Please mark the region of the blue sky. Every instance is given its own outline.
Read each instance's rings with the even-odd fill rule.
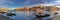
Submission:
[[[31,6],[37,4],[55,4],[55,3],[59,4],[60,2],[60,0],[0,0],[0,7],[4,7],[13,8],[22,7],[27,6]]]

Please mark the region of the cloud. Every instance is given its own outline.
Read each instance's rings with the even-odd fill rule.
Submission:
[[[57,1],[52,2],[52,4],[59,5],[60,5],[60,0],[55,0]]]
[[[56,4],[60,4],[60,0],[56,0],[55,2]]]
[[[18,4],[22,5],[26,5],[24,6],[29,5],[41,4],[49,4],[47,3],[51,4],[55,1],[49,0],[26,0],[25,2],[21,3]]]
[[[19,1],[15,0],[0,0],[0,4],[16,4],[17,3],[19,5],[23,5],[21,4],[26,5],[37,4],[41,3],[39,4],[43,3],[46,4],[44,3],[49,3],[52,2],[52,0],[51,1],[49,0],[51,2],[47,2],[49,1],[47,0],[17,0]]]
[[[22,6],[26,6],[38,4],[44,4],[49,5],[53,4],[51,5],[60,4],[60,0],[0,0],[0,8],[2,4],[3,6],[1,7],[6,6],[4,7],[8,6],[6,7],[11,6],[19,6],[17,7]]]
[[[6,0],[0,0],[0,5],[9,3],[10,4],[14,4],[14,2]]]
[[[8,8],[8,6],[2,5],[0,5],[0,8]]]
[[[0,0],[0,7],[6,8],[5,7],[9,8],[10,7],[9,4],[13,4],[11,5],[16,4],[14,2],[7,0]]]
[[[60,0],[57,0],[47,3],[41,5],[47,5],[45,6],[52,5],[50,6],[56,5],[60,5]],[[36,4],[39,5],[41,4]]]

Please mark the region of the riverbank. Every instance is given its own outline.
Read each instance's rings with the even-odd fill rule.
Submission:
[[[0,14],[0,20],[13,20],[11,19]]]

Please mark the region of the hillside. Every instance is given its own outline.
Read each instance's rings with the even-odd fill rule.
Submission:
[[[41,11],[41,9],[46,11],[50,10],[48,11],[53,11],[60,10],[60,8],[59,8],[55,6],[35,6],[31,7],[30,8],[28,7],[20,8],[16,8],[15,11],[37,11],[35,10],[40,9]]]

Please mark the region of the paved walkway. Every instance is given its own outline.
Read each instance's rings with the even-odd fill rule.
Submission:
[[[9,18],[4,16],[0,14],[0,20],[12,20],[10,19]]]
[[[60,11],[57,11],[58,13],[54,19],[52,20],[60,20]]]

